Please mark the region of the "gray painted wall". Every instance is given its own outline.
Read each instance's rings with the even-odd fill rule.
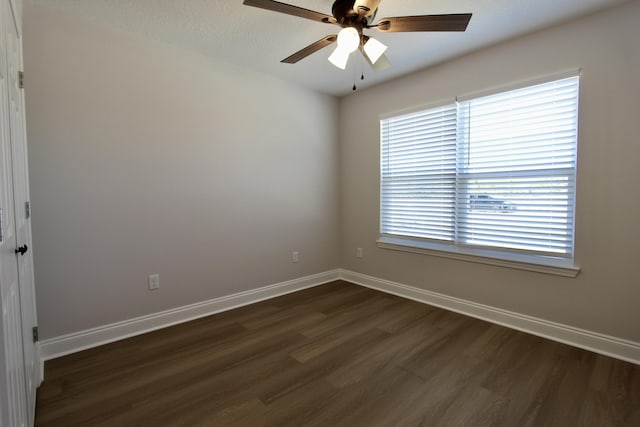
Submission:
[[[337,100],[275,79],[124,32],[113,30],[26,3],[24,15],[25,69],[30,81],[26,90],[38,312],[42,338],[49,338],[333,269],[338,265],[338,189]],[[147,274],[160,273],[161,290],[147,291]],[[292,251],[300,251],[300,263],[291,263]]]
[[[640,290],[637,268],[637,246],[640,241],[640,199],[637,186],[640,181],[640,158],[638,100],[640,96],[640,27],[636,24],[640,13],[640,2],[631,2],[624,6],[492,47],[342,99],[340,109],[341,171],[341,214],[343,267],[350,270],[471,301],[634,341],[640,343],[640,325],[638,314]],[[579,136],[579,166],[577,188],[576,260],[583,270],[576,279],[572,279],[423,255],[403,253],[377,247],[379,212],[379,115],[393,112],[511,83],[530,80],[582,67]],[[364,247],[364,259],[356,259],[356,247]]]

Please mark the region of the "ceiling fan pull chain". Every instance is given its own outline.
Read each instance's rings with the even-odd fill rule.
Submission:
[[[354,91],[358,90],[357,89],[356,82],[357,71],[354,65],[353,68],[353,77],[354,83],[352,89]]]

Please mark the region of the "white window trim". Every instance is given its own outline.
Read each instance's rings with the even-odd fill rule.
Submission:
[[[469,92],[455,96],[455,101],[460,102],[510,91],[546,83],[549,82],[582,75],[582,68],[576,68],[563,71],[560,72],[514,82],[485,89]],[[385,117],[393,117],[393,114],[389,114]],[[420,109],[415,110],[419,111]]]
[[[516,253],[464,247],[445,243],[440,243],[416,239],[393,236],[381,236],[377,241],[377,246],[380,248],[452,259],[535,272],[573,278],[579,274],[581,268],[573,264],[573,260],[551,257],[543,257],[537,256],[534,263],[530,255],[523,255]]]
[[[516,269],[572,278],[576,278],[582,268],[575,264],[575,259],[567,259],[558,257],[523,254],[506,250],[468,247],[447,243],[441,243],[424,239],[389,235],[382,235],[376,240],[379,248],[426,255]],[[453,97],[455,103],[479,97],[491,95],[547,82],[575,76],[581,76],[582,69],[578,68],[496,87],[464,94]],[[446,105],[451,101],[442,100],[438,102],[386,113],[379,116],[380,120]]]

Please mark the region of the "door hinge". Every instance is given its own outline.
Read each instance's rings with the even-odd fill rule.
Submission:
[[[39,339],[38,326],[34,326],[32,329],[33,342],[36,343],[40,340]]]
[[[23,87],[24,89],[24,72],[22,71],[18,71],[18,87],[22,89]]]
[[[26,219],[30,219],[31,214],[30,201],[25,201],[25,217]]]

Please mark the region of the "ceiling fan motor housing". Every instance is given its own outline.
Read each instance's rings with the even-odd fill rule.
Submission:
[[[371,17],[375,14],[379,0],[375,1],[351,0],[336,0],[332,7],[332,13],[338,24],[344,27],[351,26],[356,27],[360,32],[362,28],[367,26]],[[375,4],[375,10],[370,8]]]

